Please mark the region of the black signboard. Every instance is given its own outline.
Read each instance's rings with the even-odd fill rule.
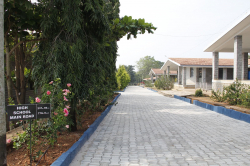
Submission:
[[[50,118],[51,117],[50,114],[51,116],[51,111],[50,106],[51,108],[50,104],[37,104],[37,119],[42,118]]]
[[[36,105],[32,104],[27,104],[23,105],[9,105],[7,106],[8,118],[9,121],[20,120],[36,119],[37,117]]]
[[[22,105],[8,105],[7,108],[8,117],[8,121],[21,120],[35,119],[44,118],[50,118],[51,114],[51,108],[50,104],[26,104]]]

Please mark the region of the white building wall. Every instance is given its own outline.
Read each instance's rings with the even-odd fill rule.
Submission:
[[[196,78],[197,68],[195,67],[193,67],[193,75],[194,76],[190,77],[190,67],[187,67],[186,70],[186,84],[189,85],[195,85],[196,83]]]

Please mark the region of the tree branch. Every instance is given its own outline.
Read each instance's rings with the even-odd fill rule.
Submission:
[[[10,54],[20,45],[25,42],[38,41],[47,40],[45,39],[31,39],[33,40],[29,40],[21,41],[14,46],[10,51],[9,54]]]
[[[11,79],[12,78],[5,73],[6,78],[7,80],[10,79],[11,84],[14,88],[17,92],[18,91],[17,87],[16,87]]]

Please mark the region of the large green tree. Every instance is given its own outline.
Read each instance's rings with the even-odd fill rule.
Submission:
[[[136,75],[135,77],[136,73],[134,67],[136,66],[130,65],[126,66],[125,64],[124,66],[125,68],[130,77],[131,81],[129,82],[134,83],[136,82]]]
[[[159,61],[155,60],[154,56],[145,56],[145,57],[138,59],[140,60],[136,62],[137,64],[136,66],[138,70],[137,74],[142,75],[143,78],[149,77],[149,73],[152,67],[153,68],[161,68],[164,63],[164,62]]]
[[[70,114],[73,122],[72,130],[76,130],[76,122],[77,104],[82,100],[95,101],[96,96],[103,95],[111,92],[117,85],[115,74],[116,70],[115,64],[117,56],[117,40],[127,34],[129,39],[132,36],[136,37],[138,33],[145,33],[146,30],[150,33],[156,29],[152,24],[145,23],[144,19],[133,19],[127,16],[119,19],[119,0],[66,0],[62,1],[40,0],[38,1],[43,4],[44,10],[41,14],[43,16],[41,24],[42,32],[42,37],[47,39],[39,43],[39,50],[33,60],[34,69],[32,75],[35,82],[36,86],[40,86],[56,78],[61,78],[61,84],[72,83],[72,90],[75,95],[72,101]]]

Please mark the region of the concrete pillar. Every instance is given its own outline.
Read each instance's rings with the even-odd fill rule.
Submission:
[[[206,68],[202,68],[202,83],[206,83]]]
[[[218,80],[218,76],[219,74],[218,72],[219,68],[218,70],[219,62],[219,53],[217,52],[213,52],[212,68],[212,79],[214,80]]]
[[[223,80],[227,80],[227,68],[223,68]]]
[[[248,52],[244,52],[242,55],[242,80],[248,80]]]
[[[167,76],[170,76],[170,66],[167,66]]]
[[[164,70],[164,78],[166,75],[166,70]]]
[[[178,73],[177,78],[178,76],[177,80],[178,78],[178,85],[181,85],[182,83],[182,67],[180,66],[178,66]]]
[[[182,74],[182,83],[183,87],[186,87],[186,67],[183,67]]]
[[[151,74],[151,80],[153,84],[153,74]]]
[[[240,35],[236,36],[234,38],[234,81],[236,78],[240,80],[242,79],[242,36]]]

